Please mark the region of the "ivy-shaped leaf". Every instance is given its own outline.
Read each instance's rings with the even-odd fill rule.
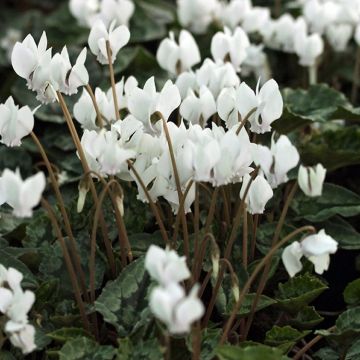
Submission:
[[[303,307],[307,305],[316,298],[324,291],[328,288],[320,279],[316,277],[309,274],[304,275],[295,277],[290,279],[285,283],[280,283],[276,292],[276,296],[277,304],[282,308],[291,313],[298,313]]]
[[[290,359],[283,355],[280,349],[270,347],[263,345],[252,346],[248,346],[243,348],[235,346],[226,345],[222,346],[219,346],[216,351],[216,354],[220,360],[282,360]]]
[[[130,335],[137,329],[151,320],[150,311],[148,305],[148,295],[150,280],[144,268],[144,258],[142,257],[133,262],[124,269],[116,280],[107,283],[98,299],[95,301],[95,308],[103,317],[105,321],[115,327],[120,337],[125,337]]]

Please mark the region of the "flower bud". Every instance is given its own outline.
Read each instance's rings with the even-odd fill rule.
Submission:
[[[89,182],[88,178],[86,178],[81,180],[78,187],[79,191],[79,195],[77,205],[77,212],[80,213],[82,212],[85,202],[87,193],[88,193],[89,189]]]
[[[321,164],[317,164],[316,167],[305,167],[301,165],[299,169],[298,176],[298,182],[301,189],[307,196],[312,197],[321,196],[322,192],[323,185],[326,174],[326,170]]]
[[[212,276],[216,279],[218,276],[219,270],[220,254],[220,250],[214,238],[211,237],[211,252],[212,270]]]

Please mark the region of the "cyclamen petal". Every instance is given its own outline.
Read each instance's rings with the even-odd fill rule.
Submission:
[[[1,177],[1,182],[4,189],[6,189],[6,203],[12,207],[14,215],[18,217],[32,217],[32,209],[38,205],[46,185],[46,181],[44,173],[40,172],[35,175],[30,177],[25,180],[22,180],[19,171],[13,172],[9,169],[5,169]]]
[[[21,108],[15,104],[13,98],[9,97],[5,103],[6,104],[0,104],[0,128],[1,142],[10,147],[17,146],[21,146],[21,139],[31,133],[33,129],[34,125],[34,117],[32,112],[28,106],[25,106]]]
[[[151,277],[158,281],[161,285],[165,286],[173,282],[180,282],[189,278],[190,276],[190,272],[187,266],[185,257],[179,257],[175,251],[167,249],[165,250],[155,245],[151,245],[148,250],[145,259],[145,267],[149,273]]]
[[[110,45],[111,51],[111,60],[112,64],[115,61],[117,54],[123,46],[124,47],[129,41],[130,37],[130,33],[128,29],[125,25],[121,25],[114,29],[115,24],[114,22],[110,25],[109,31],[103,21],[99,19],[94,24],[91,29],[88,40],[89,46],[92,53],[97,56],[97,60],[102,64],[108,64],[109,60],[107,56],[106,43],[108,40]]]

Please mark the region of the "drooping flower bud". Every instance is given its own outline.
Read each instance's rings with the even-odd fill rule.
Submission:
[[[299,169],[298,176],[298,182],[301,189],[307,196],[312,197],[321,196],[324,182],[326,174],[326,170],[321,164],[317,164],[316,167],[305,167],[301,165]]]

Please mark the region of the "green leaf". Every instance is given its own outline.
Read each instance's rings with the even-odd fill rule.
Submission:
[[[348,222],[339,216],[335,216],[320,225],[320,227],[325,229],[326,233],[333,238],[337,240],[340,248],[348,250],[360,250],[360,233]]]
[[[307,306],[303,308],[299,311],[299,312],[294,319],[289,320],[289,323],[297,328],[302,329],[307,329],[312,328],[322,322],[324,318],[319,315],[313,306]]]
[[[114,358],[116,351],[112,346],[101,346],[94,341],[86,337],[79,337],[66,342],[59,352],[58,352],[59,360],[110,360]]]
[[[327,330],[320,330],[316,332],[316,333],[321,335],[332,341],[335,341],[342,350],[347,349],[355,340],[360,339],[360,307],[355,307],[349,309],[338,316],[335,325],[336,326],[335,330],[331,332]]]
[[[36,278],[25,264],[10,254],[4,249],[0,249],[0,264],[2,264],[5,268],[12,267],[16,269],[22,273],[24,277],[22,284],[23,287],[32,287],[34,288],[38,286],[38,283]]]
[[[360,213],[360,196],[349,190],[337,185],[326,183],[328,184],[324,184],[322,196],[314,198],[307,197],[303,192],[298,192],[296,196],[293,200],[291,206],[296,215],[296,219],[305,219],[314,222],[319,222],[330,218],[335,215],[340,215],[346,217],[354,216]]]
[[[300,340],[302,339],[310,333],[310,331],[300,331],[295,329],[290,326],[286,326],[280,327],[275,325],[273,328],[266,332],[265,344],[270,346],[279,347],[286,353]]]
[[[276,296],[277,304],[282,308],[291,313],[296,313],[300,311],[303,307],[307,305],[316,298],[324,291],[328,288],[320,279],[316,277],[309,274],[304,275],[295,277],[290,279],[285,283],[280,283],[276,292]]]
[[[238,315],[243,316],[248,316],[251,311],[252,305],[256,296],[255,292],[252,294],[247,294],[244,299],[243,303],[238,313]],[[270,298],[270,297],[263,295],[261,295],[258,302],[256,309],[256,312],[266,308],[276,303],[276,300]],[[232,296],[231,300],[228,305],[227,308],[226,314],[230,314],[231,313],[234,306],[234,300]]]
[[[288,88],[283,91],[284,107],[283,117],[274,123],[275,129],[282,133],[287,133],[299,127],[315,122],[324,123],[331,120],[338,119],[340,115],[347,115],[347,117],[340,117],[351,120],[360,121],[360,112],[352,107],[345,95],[332,88],[325,84],[312,85],[308,90],[298,89],[292,89]]]
[[[6,351],[0,351],[0,359],[3,360],[16,360],[16,359],[10,352]]]
[[[284,360],[289,358],[284,356],[281,350],[276,348],[269,347],[264,345],[250,346],[243,348],[235,346],[225,345],[217,347],[216,353],[220,360]]]
[[[157,340],[154,339],[143,341],[144,340],[136,341],[136,344],[133,344],[129,338],[119,339],[119,347],[116,360],[155,360],[162,359],[163,357],[164,348],[161,347]]]
[[[56,341],[61,343],[65,343],[76,338],[83,337],[91,337],[91,335],[87,333],[84,329],[80,328],[62,328],[54,331],[45,335],[49,336],[48,337]]]
[[[298,146],[302,161],[310,165],[320,163],[329,171],[333,171],[346,166],[355,165],[360,163],[360,155],[358,151],[360,144],[360,128],[357,126],[350,126],[348,127],[338,126],[333,129],[324,129],[317,133],[313,134],[309,140],[302,143]]]
[[[329,347],[326,347],[319,350],[313,355],[314,359],[319,360],[339,360],[340,358],[339,354],[336,351]]]
[[[351,346],[348,350],[346,354],[345,360],[356,360],[360,359],[360,339],[353,344]]]
[[[344,298],[344,300],[348,305],[353,306],[360,305],[360,279],[356,279],[348,284],[345,289],[343,294]]]
[[[122,271],[117,279],[108,283],[95,303],[95,308],[103,317],[105,321],[115,327],[119,336],[124,337],[128,336],[142,326],[151,321],[150,311],[148,305],[148,295],[150,280],[144,268],[144,258],[142,257],[133,262]]]

